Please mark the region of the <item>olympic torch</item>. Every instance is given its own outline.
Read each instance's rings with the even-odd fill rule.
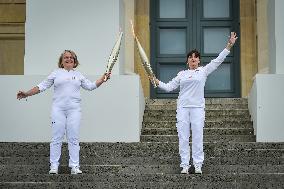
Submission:
[[[123,34],[122,30],[119,34],[119,36],[113,48],[109,57],[107,66],[106,71],[106,73],[111,73],[112,70],[115,63],[116,63],[119,53],[121,43]],[[104,80],[106,81],[106,77]]]
[[[150,64],[146,54],[137,37],[135,33],[134,28],[132,21],[129,22],[131,22],[133,35],[135,39],[139,53],[142,63],[142,67],[143,66],[145,71],[154,87],[155,89],[157,86],[156,81],[155,83],[156,78],[153,72]]]

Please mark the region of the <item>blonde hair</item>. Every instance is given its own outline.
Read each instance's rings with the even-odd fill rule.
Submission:
[[[60,68],[64,68],[64,67],[62,63],[63,57],[66,52],[69,52],[72,56],[74,60],[74,67],[72,68],[76,68],[79,64],[79,60],[78,62],[77,56],[74,51],[70,50],[64,50],[64,52],[60,55],[58,63],[58,67]]]

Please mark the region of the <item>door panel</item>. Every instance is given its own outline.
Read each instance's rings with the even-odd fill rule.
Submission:
[[[205,90],[210,91],[210,90],[221,91],[225,91],[229,92],[232,91],[232,79],[231,74],[232,68],[231,64],[227,62],[223,62],[218,68],[218,69],[208,76],[207,81],[205,88]]]
[[[201,64],[204,66],[217,56],[225,47],[231,31],[235,31],[239,34],[239,1],[237,0],[150,0],[150,18],[151,22],[150,26],[151,34],[151,64],[154,71],[159,79],[164,82],[170,81],[180,70],[187,69],[186,60],[186,56],[189,51],[196,48],[201,54]],[[205,97],[240,97],[239,47],[237,43],[222,65],[208,77],[205,88]],[[151,87],[151,98],[176,98],[179,90],[169,93]]]
[[[186,48],[186,29],[178,28],[160,28],[159,31],[159,37],[160,35],[159,44],[159,54],[163,55],[170,54],[185,54],[187,49]]]
[[[202,49],[204,54],[218,54],[223,50],[226,45],[228,37],[226,37],[230,35],[230,28],[228,27],[205,27],[202,29],[203,45],[202,43],[203,48]]]
[[[230,16],[230,0],[203,0],[203,17],[206,18],[229,18]]]
[[[170,81],[175,77],[177,76],[177,73],[186,68],[184,62],[162,62],[158,64],[159,66],[158,68],[159,72],[157,73],[157,77],[162,81],[166,82],[166,83]],[[161,96],[163,98],[169,98],[177,96],[179,91],[179,88],[170,93],[168,93],[160,89],[157,89],[157,95]],[[174,94],[175,96],[172,95]]]
[[[159,3],[159,18],[185,18],[186,16],[186,0],[174,0],[176,1],[170,0],[160,0]]]

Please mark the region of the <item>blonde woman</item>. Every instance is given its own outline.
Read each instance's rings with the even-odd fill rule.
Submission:
[[[69,155],[69,166],[71,169],[71,174],[81,174],[82,172],[79,168],[79,152],[80,148],[79,143],[79,130],[81,118],[81,108],[80,103],[81,99],[80,94],[80,88],[91,91],[99,87],[99,86],[110,78],[110,73],[107,73],[93,83],[86,78],[78,71],[74,70],[79,64],[76,54],[70,50],[66,50],[59,56],[58,68],[54,71],[42,82],[27,92],[21,91],[17,92],[17,99],[26,98],[44,91],[54,85],[54,91],[51,115],[52,135],[52,140],[50,144],[50,169],[49,174],[58,174],[59,161],[61,154],[61,147],[65,132],[67,136]]]

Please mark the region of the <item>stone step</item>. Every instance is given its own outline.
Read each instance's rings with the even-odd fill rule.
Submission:
[[[167,164],[179,165],[180,161],[180,158],[177,152],[169,156],[148,156],[140,157],[136,156],[128,157],[111,157],[107,158],[98,156],[92,157],[80,156],[80,166],[93,165],[137,165],[169,165]],[[211,157],[205,153],[205,157],[204,166],[211,165],[283,165],[284,161],[284,157],[268,157],[270,158],[256,157],[237,156],[231,157]],[[0,163],[3,167],[3,165],[31,165],[36,166],[42,164],[49,165],[49,156],[30,156],[28,157],[0,157]],[[60,161],[61,166],[68,166],[68,155],[63,154]]]
[[[178,152],[178,143],[176,142],[169,143],[161,142],[146,142],[138,143],[140,142],[134,143],[80,143],[81,148],[80,152],[82,156],[92,156],[109,157],[113,156],[117,157],[119,156],[123,157],[140,156],[147,156],[150,154],[171,154],[171,152]],[[283,154],[284,147],[284,143],[268,143],[246,142],[241,143],[235,142],[228,143],[226,142],[208,142],[204,144],[204,149],[211,153],[211,151],[215,153],[222,151],[226,151],[233,150],[242,152],[258,150],[263,151],[273,151],[273,150],[281,152]],[[27,157],[36,155],[41,156],[49,156],[49,143],[0,143],[0,157]],[[63,145],[63,152],[67,152],[67,145],[65,142]]]
[[[231,121],[251,121],[250,115],[246,115],[248,114],[244,115],[230,115],[216,116],[212,116],[206,115],[205,117],[205,121],[214,121],[218,122]],[[176,116],[174,115],[172,116],[144,116],[143,121],[144,122],[164,121],[176,121]]]
[[[205,128],[253,128],[252,121],[234,121],[228,120],[226,121],[218,121],[220,122],[214,121],[205,121]],[[176,128],[176,121],[158,121],[148,122],[144,121],[143,124],[143,128]]]
[[[283,157],[283,151],[277,150],[263,150],[239,151],[235,150],[227,151],[215,151],[204,149],[206,156],[215,157],[231,157],[238,156],[243,157],[247,156],[248,157],[261,156],[267,158],[276,158]],[[145,152],[144,154],[140,154],[143,152],[139,152],[121,153],[117,155],[112,155],[113,158],[120,158],[137,157],[135,158],[142,157],[140,158],[147,157],[152,157],[157,156],[170,157],[177,156],[178,154],[178,148],[174,149],[171,149],[171,151],[162,152],[164,151],[155,152],[151,153],[152,152]],[[104,158],[108,158],[108,153],[104,154],[98,153],[100,154],[89,153],[91,154],[82,154],[81,157],[85,157],[96,158],[100,157]],[[67,153],[63,153],[62,156],[67,157],[68,155]],[[31,156],[18,156],[20,157],[24,157],[28,158],[33,156],[29,155]],[[46,157],[48,157],[48,154],[46,154]]]
[[[140,182],[142,181],[136,182],[108,182],[110,181],[100,182],[96,181],[92,182],[69,182],[68,183],[64,182],[6,182],[0,183],[0,188],[19,189],[27,189],[34,188],[38,189],[55,188],[70,189],[70,188],[74,189],[79,188],[120,188],[126,189],[131,188],[129,189],[138,188],[187,188],[189,189],[198,187],[199,188],[215,188],[222,185],[222,188],[235,188],[238,186],[233,182],[216,182],[218,183],[213,182],[207,183],[209,182],[196,182],[194,181],[182,183],[178,183],[171,181],[163,182],[165,181],[159,182],[152,182],[148,181]],[[281,185],[281,184],[276,183],[272,186]],[[272,185],[273,184],[269,182],[266,186]]]
[[[245,98],[205,98],[205,103],[206,105],[215,104],[248,104],[248,100]],[[175,105],[177,100],[175,99],[146,99],[145,101],[146,105],[150,104],[155,105]]]
[[[256,136],[254,135],[204,135],[204,142],[255,142],[256,140]],[[140,139],[142,143],[143,142],[178,142],[178,136],[176,135],[141,135]],[[190,140],[191,142],[191,137]]]
[[[247,110],[237,109],[231,110],[227,110],[221,109],[223,110],[214,109],[210,109],[212,110],[206,110],[206,116],[238,116],[240,115],[245,116],[249,116],[249,111]],[[144,113],[144,117],[155,116],[176,116],[176,111],[174,110],[146,110]]]
[[[99,176],[90,174],[74,175],[67,174],[59,175],[49,175],[45,174],[35,175],[21,175],[10,178],[12,181],[1,182],[1,187],[4,188],[18,187],[25,188],[42,188],[46,187],[59,188],[89,188],[104,187],[135,188],[161,188],[162,185],[167,188],[171,187],[176,188],[180,188],[184,187],[189,188],[214,188],[222,186],[222,188],[282,188],[284,181],[284,174],[278,173],[279,174],[270,173],[266,174],[214,174],[192,175],[170,174],[151,174],[140,176],[142,175],[119,175],[107,174]],[[18,182],[12,180],[17,178]]]
[[[108,150],[102,151],[81,151],[81,157],[85,157],[102,158],[111,158],[109,157],[115,158],[142,157],[140,158],[147,157],[157,157],[155,156],[169,157],[178,156],[178,146],[176,145],[171,148],[166,148],[162,146],[158,149],[149,148],[145,149],[146,148],[140,149],[138,148],[134,150],[124,151],[112,151]],[[242,157],[256,157],[271,158],[275,158],[284,157],[284,150],[274,149],[246,149],[242,150],[234,149],[225,150],[227,149],[205,148],[204,151],[207,157],[233,157],[237,156]],[[7,154],[1,157],[11,157],[12,155],[15,157],[22,157],[31,158],[34,153],[28,152],[24,154]],[[67,151],[63,151],[62,157],[67,157],[68,155]],[[48,157],[49,153],[44,154],[39,155]]]
[[[146,100],[146,104],[141,139],[141,143],[80,143],[80,163],[83,175],[71,175],[68,166],[68,155],[67,144],[64,142],[60,164],[59,175],[49,175],[49,143],[0,143],[0,188],[128,188],[284,188],[284,143],[256,143],[248,108],[247,99],[219,98],[206,98],[206,118],[204,132],[204,146],[205,158],[202,175],[181,175],[179,166],[180,162],[178,151],[178,140],[176,128],[176,99],[156,99]]]
[[[246,104],[209,104],[205,106],[205,110],[209,110],[213,109],[218,110],[230,110],[239,109],[248,110],[248,105]],[[145,108],[146,111],[151,110],[171,110],[175,111],[177,109],[177,105],[175,104],[164,105],[162,104],[147,104],[146,103]]]
[[[92,174],[100,176],[102,174],[134,174],[142,176],[146,174],[179,174],[181,169],[178,164],[172,165],[173,164],[155,165],[118,165],[82,165],[80,169],[82,170],[84,174]],[[238,173],[236,174],[247,173],[284,173],[284,165],[214,165],[204,165],[202,169],[203,174],[231,174]],[[13,175],[39,174],[44,174],[48,173],[49,169],[48,164],[39,164],[37,165],[4,165],[0,166],[0,170],[2,176],[1,181],[16,181],[18,180],[11,180],[10,176]],[[67,166],[59,166],[59,174],[70,174],[70,168]]]
[[[243,135],[253,135],[253,128],[204,128],[203,131],[204,131],[204,135]],[[173,135],[177,134],[177,129],[175,128],[143,128],[141,132],[142,135]]]
[[[237,99],[225,98],[207,98],[205,108],[206,106],[206,110],[216,109],[217,110],[221,110],[225,109],[226,110],[230,110],[239,109],[248,110],[248,106],[247,99],[241,99],[235,98]],[[146,101],[145,108],[146,112],[148,110],[176,110],[177,106],[176,103],[176,99],[147,99]]]

